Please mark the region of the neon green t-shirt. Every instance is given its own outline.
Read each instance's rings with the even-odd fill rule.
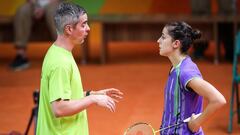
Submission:
[[[51,103],[52,102],[58,99],[79,99],[84,97],[83,89],[79,71],[71,52],[68,51],[63,48],[57,46],[53,44],[49,49],[44,59],[42,70],[41,78],[40,97],[38,116],[37,127],[37,135],[88,135],[88,126],[87,115],[86,110],[72,116],[56,118],[52,112]]]

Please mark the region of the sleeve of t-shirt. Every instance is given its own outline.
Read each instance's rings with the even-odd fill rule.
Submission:
[[[53,69],[50,75],[49,82],[49,98],[50,102],[52,102],[59,99],[70,99],[71,97],[71,93],[70,80],[71,72],[67,68],[63,66],[59,66],[59,67]]]
[[[189,90],[187,88],[187,84],[190,83],[188,82],[195,78],[202,78],[202,76],[198,68],[196,67],[198,66],[192,66],[186,69],[182,69],[184,70],[180,71],[180,82],[182,86],[183,86],[185,90]]]

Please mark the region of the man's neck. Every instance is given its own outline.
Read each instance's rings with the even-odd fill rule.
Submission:
[[[56,42],[55,40],[55,45],[63,48],[71,52],[73,50],[74,46],[75,45],[71,43],[69,39],[68,41],[68,37],[67,39],[66,37],[62,35],[58,35]]]

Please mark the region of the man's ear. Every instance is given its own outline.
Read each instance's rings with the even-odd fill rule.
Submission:
[[[175,40],[173,43],[173,48],[175,49],[180,47],[181,45],[181,44],[180,40]]]
[[[66,25],[64,28],[64,33],[67,35],[71,35],[72,31],[73,31],[73,27],[70,25]]]

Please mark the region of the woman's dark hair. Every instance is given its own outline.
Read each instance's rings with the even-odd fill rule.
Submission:
[[[187,53],[188,50],[192,44],[195,39],[199,39],[201,36],[201,32],[199,30],[195,29],[193,30],[191,26],[184,22],[172,22],[165,25],[165,26],[168,31],[168,33],[174,40],[178,40],[180,41],[182,46],[181,47],[181,52],[183,53]]]

